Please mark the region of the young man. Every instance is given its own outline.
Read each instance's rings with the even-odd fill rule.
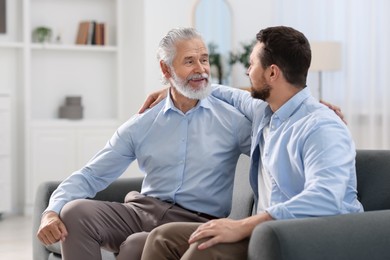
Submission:
[[[251,123],[237,109],[210,95],[208,51],[200,35],[192,28],[170,30],[159,44],[158,57],[163,76],[170,85],[166,100],[144,113],[133,117],[119,128],[103,149],[83,168],[75,172],[61,184],[52,195],[48,207],[42,216],[41,224],[37,236],[46,245],[62,240],[62,259],[101,259],[100,247],[118,253],[117,259],[139,259],[148,233],[161,224],[177,221],[205,222],[214,218],[226,217],[230,213],[234,175],[237,161],[241,153],[249,154]],[[125,203],[102,202],[83,199],[93,196],[120,176],[132,161],[137,160],[145,175],[141,193],[131,192],[125,197]]]
[[[311,52],[309,42],[302,33],[292,28],[280,26],[263,29],[257,35],[257,42],[252,51],[250,58],[250,64],[247,73],[251,81],[251,95],[242,91],[219,87],[212,94],[235,106],[253,122],[252,134],[250,180],[256,200],[257,214],[241,220],[222,219],[210,221],[204,224],[190,223],[174,223],[161,226],[150,233],[142,256],[142,260],[163,259],[246,259],[249,238],[254,228],[264,222],[285,219],[335,215],[363,211],[362,204],[357,200],[355,162],[355,148],[350,134],[345,124],[330,110],[312,97],[306,85],[306,79],[311,60]]]

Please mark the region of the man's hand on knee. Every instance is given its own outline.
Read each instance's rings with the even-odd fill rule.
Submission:
[[[59,240],[64,241],[68,233],[64,224],[61,220],[57,213],[56,213],[52,211],[49,211],[42,215],[41,224],[38,230],[37,235],[38,238],[43,244],[48,245],[52,244],[59,241]]]

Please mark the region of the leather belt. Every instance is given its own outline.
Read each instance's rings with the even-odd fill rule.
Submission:
[[[210,220],[214,219],[218,219],[218,217],[214,216],[204,213],[191,210],[181,206],[182,205],[180,205],[176,203],[167,202],[170,203],[179,207],[187,211],[195,214],[199,216],[200,217],[202,217]]]

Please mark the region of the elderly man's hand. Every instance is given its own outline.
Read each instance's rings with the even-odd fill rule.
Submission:
[[[41,224],[37,233],[37,236],[40,241],[45,245],[49,245],[59,241],[64,241],[68,233],[64,224],[61,220],[57,213],[56,213],[52,211],[49,211],[42,215]]]

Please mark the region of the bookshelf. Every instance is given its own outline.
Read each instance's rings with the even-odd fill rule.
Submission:
[[[37,186],[43,181],[52,180],[61,180],[86,163],[108,140],[120,123],[121,96],[122,90],[122,43],[120,35],[121,30],[121,14],[123,0],[7,0],[7,29],[5,34],[0,34],[0,97],[2,104],[9,104],[1,109],[0,125],[10,131],[0,130],[3,138],[10,140],[10,148],[0,156],[0,164],[4,170],[0,178],[0,188],[5,185],[15,192],[6,193],[4,201],[9,205],[13,195],[20,189],[20,180],[25,182],[24,194],[18,196],[24,197],[16,200],[25,202],[24,213],[31,213]],[[79,25],[82,21],[96,21],[104,24],[106,36],[104,45],[86,45],[76,44]],[[83,118],[79,120],[60,119],[57,112],[67,96],[82,96]],[[38,27],[51,28],[51,40],[44,42],[36,42],[33,31]],[[12,210],[7,205],[6,211]],[[22,159],[24,164],[19,163]]]
[[[53,180],[61,180],[80,167],[103,146],[120,124],[137,111],[145,97],[145,52],[145,33],[143,20],[145,7],[144,1],[106,0],[7,0],[7,32],[0,35],[0,94],[5,92],[11,105],[7,109],[10,120],[4,124],[9,124],[10,155],[5,159],[11,167],[1,170],[0,183],[11,183],[9,194],[2,193],[2,201],[11,201],[11,213],[31,213],[37,187],[42,181]],[[108,34],[107,44],[103,46],[76,44],[79,23],[86,20],[93,20],[106,23]],[[83,116],[81,120],[59,119],[58,110],[63,104],[67,95],[82,95]],[[35,27],[44,26],[52,29],[52,41],[43,43],[32,41],[32,33]],[[141,176],[142,173],[134,162],[122,177]],[[62,34],[60,44],[55,40],[58,33]],[[154,73],[155,77],[159,77],[159,73]]]
[[[24,0],[25,8],[26,26],[24,33],[28,50],[25,69],[30,82],[26,82],[27,100],[31,103],[25,114],[32,120],[50,119],[58,121],[58,109],[66,96],[81,96],[84,109],[84,119],[103,119],[118,119],[119,109],[117,99],[120,89],[120,51],[117,34],[120,26],[118,15],[120,8],[121,0]],[[102,22],[106,25],[108,33],[106,45],[77,45],[76,41],[80,23],[91,20]],[[52,38],[50,42],[38,43],[32,41],[32,34],[37,27],[46,27],[52,30]],[[43,97],[46,102],[41,102]]]
[[[61,180],[65,178],[72,172],[83,166],[105,143],[114,132],[119,123],[119,100],[121,89],[121,47],[119,33],[120,28],[119,13],[121,9],[122,0],[24,0],[24,13],[27,23],[24,29],[25,45],[27,52],[25,56],[25,70],[28,81],[24,83],[25,88],[26,106],[25,112],[26,124],[25,132],[27,148],[26,159],[26,191],[25,200],[27,213],[31,211],[36,189],[41,182],[51,180]],[[107,32],[105,45],[77,44],[79,25],[84,21],[97,21],[105,24]],[[83,118],[79,120],[61,119],[57,115],[67,96],[78,96],[82,97]],[[47,27],[52,31],[51,41],[42,43],[34,41],[33,32],[38,27]]]

